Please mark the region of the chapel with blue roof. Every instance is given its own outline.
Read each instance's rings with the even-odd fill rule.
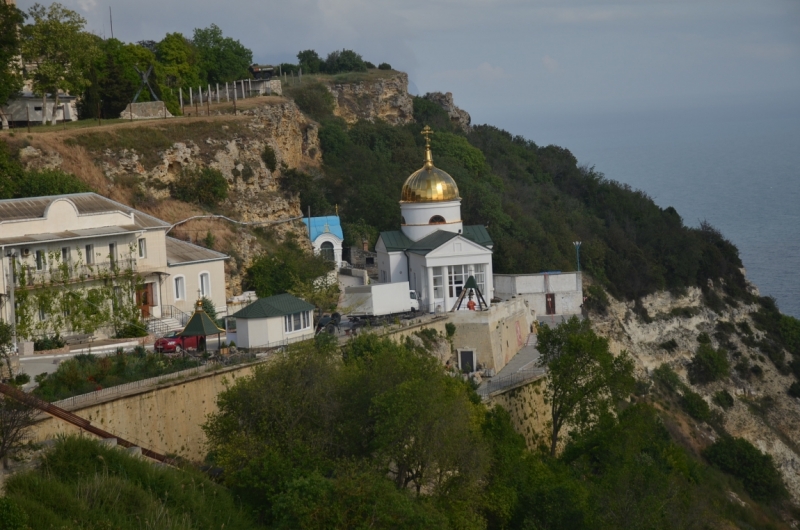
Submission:
[[[461,200],[455,180],[446,172],[434,166],[429,142],[426,136],[426,159],[423,167],[408,177],[403,187],[400,201],[401,217],[401,230],[382,232],[375,246],[380,283],[409,282],[410,289],[416,291],[422,311],[439,312],[451,310],[470,276],[474,277],[477,285],[487,302],[493,298],[492,239],[483,225],[464,226],[461,216]],[[433,134],[427,126],[422,134]]]
[[[309,236],[315,253],[320,255],[336,264],[337,268],[342,266],[342,245],[344,238],[340,220],[337,214],[336,216],[325,216],[305,218],[303,220],[304,224],[309,228]]]

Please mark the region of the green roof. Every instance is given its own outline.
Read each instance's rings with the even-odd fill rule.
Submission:
[[[232,315],[234,318],[249,319],[268,318],[284,316],[304,311],[314,310],[315,306],[296,297],[287,293],[259,299]]]
[[[424,255],[438,248],[447,242],[459,235],[459,234],[452,232],[439,230],[431,234],[412,244],[408,249],[411,252]]]
[[[381,237],[388,252],[409,251],[418,254],[424,255],[434,250],[455,237],[460,234],[442,230],[437,231],[416,242],[412,241],[400,231],[391,231],[381,232],[380,237]],[[494,244],[491,237],[485,227],[481,225],[474,225],[470,226],[465,226],[461,235],[467,239],[482,246],[489,248]]]
[[[407,249],[414,243],[400,231],[384,231],[386,232],[381,232],[380,237],[383,241],[388,252],[402,251]]]
[[[473,225],[469,226],[464,226],[463,233],[464,237],[476,243],[488,248],[493,246],[493,242],[486,228],[482,225]]]
[[[186,325],[184,329],[178,336],[183,337],[199,336],[216,335],[225,331],[219,328],[203,310],[196,310]]]

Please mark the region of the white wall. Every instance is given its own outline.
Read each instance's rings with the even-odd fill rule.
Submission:
[[[342,240],[332,233],[321,233],[312,243],[315,254],[320,254],[322,245],[325,242],[329,242],[333,244],[334,256],[334,261],[337,268],[342,266]]]
[[[314,329],[313,324],[308,328],[288,333],[285,333],[284,320],[284,316],[265,319],[243,319],[237,318],[237,346],[244,348],[256,348],[271,345],[275,345],[285,340],[292,342],[314,337]],[[309,315],[313,319],[313,315]]]
[[[527,302],[530,309],[536,312],[537,317],[544,317],[546,313],[546,294],[554,294],[556,315],[565,315],[580,314],[583,301],[582,277],[580,272],[570,272],[566,273],[546,273],[523,275],[495,275],[494,279],[496,287],[495,295],[505,301],[515,297]]]
[[[219,315],[226,314],[227,310],[226,301],[226,291],[224,267],[224,259],[214,261],[173,265],[168,267],[169,276],[165,292],[164,304],[173,305],[185,313],[192,313],[198,298],[198,291],[200,287],[199,275],[203,272],[208,272],[210,276],[211,293],[210,297]],[[174,280],[175,276],[185,276],[185,300],[179,300],[175,299],[175,289]]]
[[[413,241],[417,241],[439,230],[443,230],[455,233],[459,233],[464,229],[461,217],[460,200],[443,202],[423,203],[401,203],[401,214],[405,222],[401,227],[402,232]],[[436,215],[442,216],[445,220],[445,224],[430,224],[430,219]]]

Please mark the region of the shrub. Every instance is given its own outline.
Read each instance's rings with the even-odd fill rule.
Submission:
[[[323,69],[325,73],[332,74],[347,72],[363,72],[367,71],[367,66],[361,55],[352,50],[343,49],[342,51],[334,51],[330,53],[325,60]]]
[[[787,393],[791,396],[796,398],[800,398],[800,383],[798,382],[793,382],[789,388]]]
[[[671,391],[676,391],[684,386],[679,377],[667,364],[663,364],[653,371],[652,379],[661,384]]]
[[[227,181],[220,171],[212,168],[204,168],[198,171],[185,171],[172,183],[170,191],[173,197],[184,202],[196,203],[209,207],[213,207],[228,197],[228,185]]]
[[[121,328],[117,331],[116,338],[134,338],[147,336],[148,333],[144,325],[136,321],[132,321],[127,323]]]
[[[334,97],[325,85],[318,83],[310,83],[291,90],[291,95],[298,106],[301,110],[312,118],[318,121],[333,115],[334,105]]]
[[[456,325],[450,322],[445,323],[446,334],[447,338],[451,338],[455,335],[456,331]]]
[[[38,339],[34,340],[34,351],[40,351],[49,350],[61,348],[65,346],[65,342],[57,333],[54,337],[45,337]]]
[[[378,64],[378,69],[381,70],[391,70],[392,68],[390,64],[385,62]]]
[[[640,297],[635,300],[633,311],[645,324],[653,323],[653,320],[650,316],[647,310],[642,303]]]
[[[730,393],[725,390],[720,390],[714,394],[713,401],[722,408],[726,410],[731,408],[734,404],[734,398]]]
[[[722,312],[725,308],[725,303],[715,291],[711,289],[704,292],[704,300],[707,307],[718,314]]]
[[[697,340],[699,344],[711,344],[711,340],[708,334],[704,332],[698,335]]]
[[[747,379],[751,375],[749,359],[743,358],[734,366],[734,369],[743,379]]]
[[[752,329],[747,321],[742,321],[736,324],[740,331],[742,333],[750,337],[753,333]]]
[[[692,417],[699,421],[708,421],[711,417],[711,412],[709,406],[702,396],[692,391],[687,389],[681,399],[681,408]]]
[[[750,368],[750,372],[757,377],[760,378],[763,376],[763,370],[760,365],[756,364],[755,364]]]
[[[25,530],[29,528],[27,524],[28,520],[28,516],[17,504],[14,500],[7,497],[0,497],[0,527],[4,530]]]
[[[715,350],[708,343],[701,344],[692,360],[688,370],[689,375],[689,379],[692,384],[703,384],[718,380],[728,375],[730,369],[726,351],[722,349]]]
[[[202,309],[212,320],[216,320],[217,316],[216,308],[213,302],[205,296],[201,298]]]
[[[700,309],[695,307],[675,307],[670,312],[671,317],[684,318],[690,318],[700,313]]]
[[[670,352],[674,352],[678,347],[678,345],[675,339],[671,339],[668,341],[664,342],[659,345],[660,348],[666,350]]]
[[[266,167],[272,172],[276,171],[277,167],[277,158],[274,149],[267,144],[262,152],[261,157]]]
[[[604,289],[599,285],[595,284],[588,287],[586,291],[588,295],[587,299],[584,303],[585,308],[590,311],[595,311],[601,313],[605,313],[610,303],[609,299]]]
[[[14,384],[20,386],[24,385],[30,382],[31,378],[29,374],[25,373],[20,373],[15,376],[14,380]]]
[[[94,191],[75,176],[69,173],[54,169],[43,169],[43,170],[27,172],[26,176],[18,184],[16,192],[16,196],[21,197],[31,197],[86,192]]]
[[[740,479],[749,495],[755,500],[766,501],[785,498],[787,493],[782,481],[771,456],[763,453],[746,440],[741,438],[723,437],[703,451],[703,456],[715,467]]]

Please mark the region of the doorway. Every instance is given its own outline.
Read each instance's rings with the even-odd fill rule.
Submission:
[[[149,318],[151,315],[151,307],[155,306],[154,299],[154,283],[145,283],[142,289],[136,291],[136,303],[141,312],[142,318]]]
[[[555,296],[552,292],[546,295],[546,315],[556,315],[556,309]]]

